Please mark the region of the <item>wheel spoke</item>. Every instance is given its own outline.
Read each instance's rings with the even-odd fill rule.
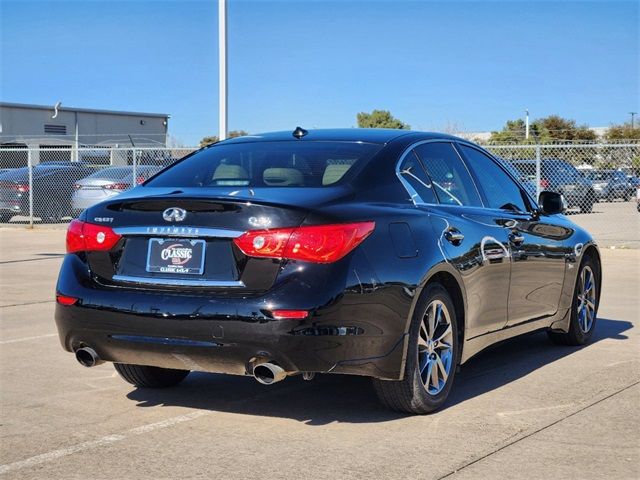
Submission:
[[[438,367],[436,362],[431,361],[430,364],[432,365],[431,372],[431,382],[437,393],[438,390],[439,392],[439,384]]]
[[[425,371],[426,369],[426,372],[424,371],[420,374],[426,389],[429,390],[433,367],[434,366],[433,362],[429,360],[427,355],[427,361]]]
[[[428,338],[431,339],[433,338],[435,329],[435,321],[437,313],[437,307],[435,303],[433,303],[430,310],[428,317],[428,324],[427,328],[428,334]]]
[[[451,324],[448,324],[443,332],[435,338],[433,339],[436,340],[439,342],[443,340],[444,338],[452,333],[452,329]]]
[[[441,377],[445,383],[448,377],[448,373],[445,368],[441,359],[440,356],[436,356],[436,362],[439,369],[441,373]]]

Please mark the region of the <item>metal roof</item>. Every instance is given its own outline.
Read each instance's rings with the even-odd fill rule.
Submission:
[[[60,111],[91,113],[116,115],[135,116],[169,118],[170,114],[158,113],[152,113],[134,112],[97,109],[82,108],[66,107],[62,105],[57,109]],[[54,111],[54,105],[42,105],[28,104],[4,102],[0,102],[0,107],[17,108],[41,110]]]

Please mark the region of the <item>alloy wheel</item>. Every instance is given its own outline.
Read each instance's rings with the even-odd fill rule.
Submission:
[[[429,395],[437,395],[445,386],[453,364],[453,332],[451,322],[451,316],[445,304],[439,300],[433,300],[428,306],[420,326],[418,341],[418,364],[423,385]]]
[[[593,270],[587,265],[581,270],[577,294],[578,308],[577,306],[578,323],[580,328],[583,333],[587,333],[591,330],[596,314],[596,285]]]

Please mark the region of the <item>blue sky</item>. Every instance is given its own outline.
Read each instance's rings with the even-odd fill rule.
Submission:
[[[357,112],[385,108],[418,130],[440,130],[452,125],[469,132],[499,129],[507,119],[521,117],[526,107],[534,118],[556,113],[596,127],[628,120],[628,111],[639,111],[640,1],[472,1],[258,1],[228,0],[229,62],[229,128],[253,132],[306,127],[354,127]],[[217,3],[213,1],[63,1],[0,0],[0,99],[4,101],[45,104],[61,101],[68,106],[171,113],[170,133],[184,144],[194,144],[204,135],[217,133]]]

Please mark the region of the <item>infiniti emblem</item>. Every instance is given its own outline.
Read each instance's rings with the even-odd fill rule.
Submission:
[[[163,215],[164,220],[171,222],[179,222],[183,221],[186,217],[187,211],[181,208],[175,207],[164,210]]]

